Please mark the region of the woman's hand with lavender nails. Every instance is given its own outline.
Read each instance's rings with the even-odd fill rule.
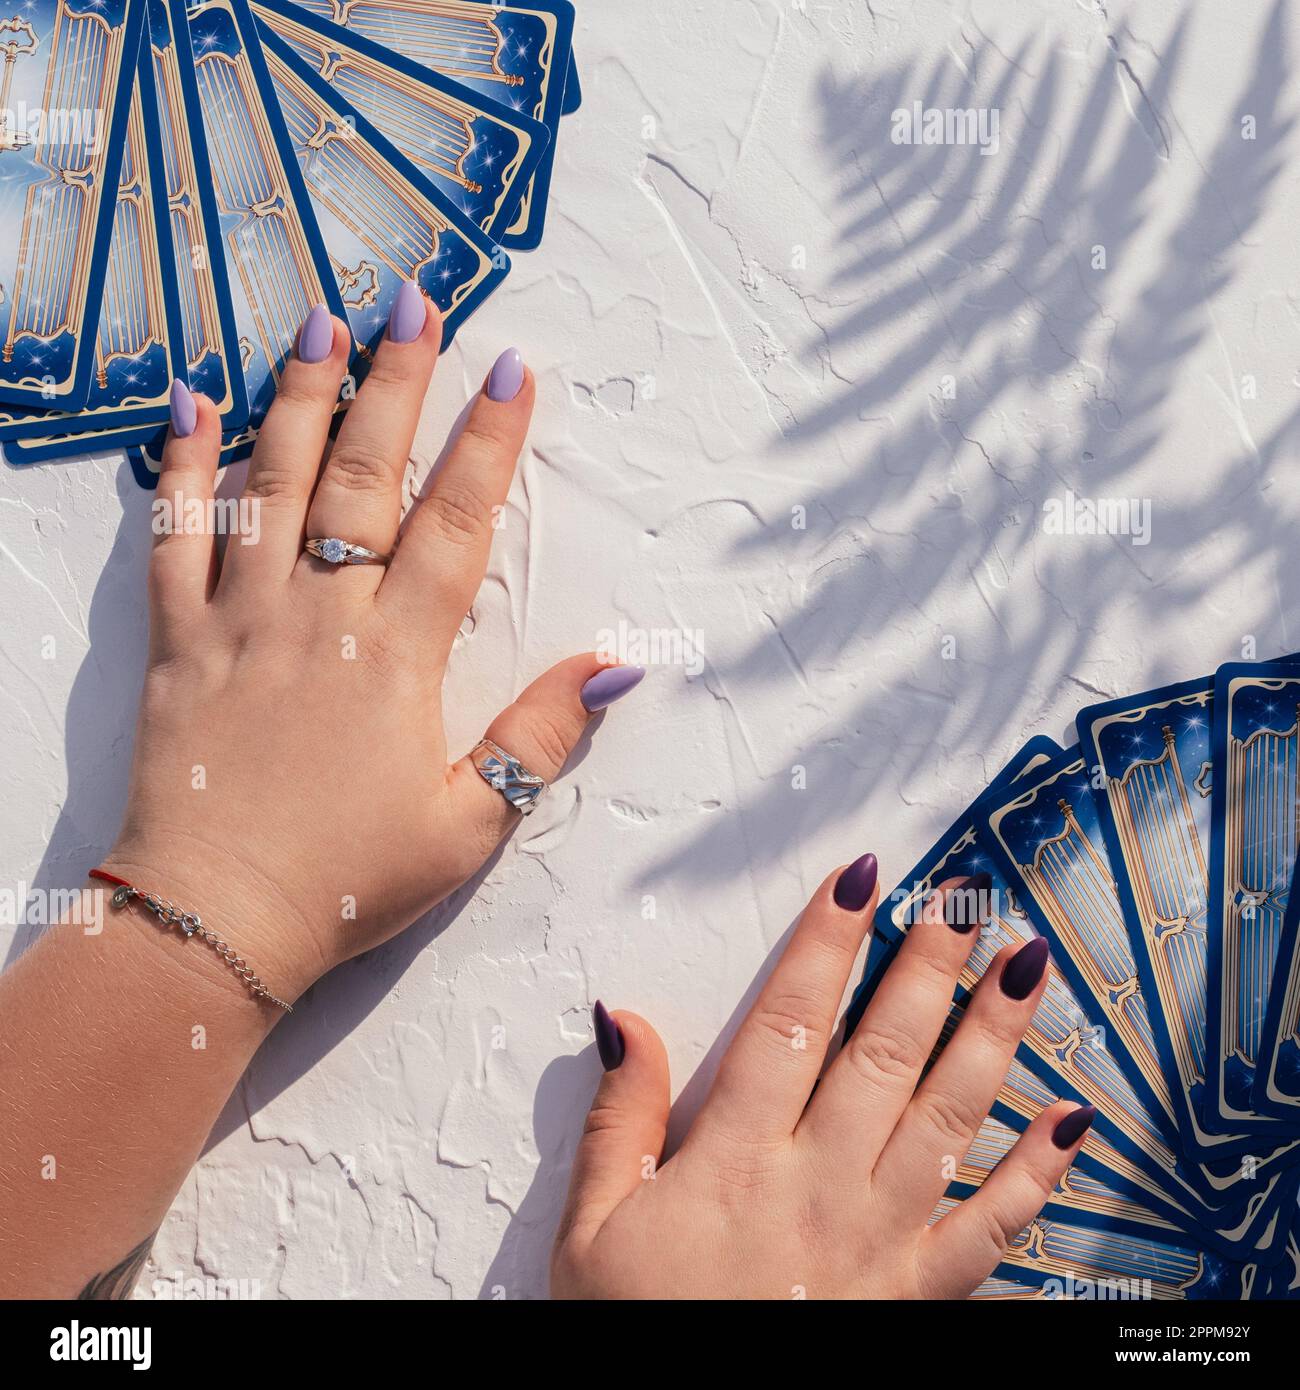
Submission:
[[[478,872],[521,817],[502,789],[524,796],[556,777],[594,715],[631,690],[644,672],[580,654],[551,667],[488,724],[485,737],[513,761],[448,754],[441,693],[451,647],[484,577],[492,540],[531,417],[535,383],[515,349],[499,355],[421,497],[402,524],[403,483],[418,419],[442,338],[438,310],[409,282],[399,292],[369,373],[326,452],[353,345],[349,330],[321,305],[307,315],[257,439],[238,516],[255,522],[220,551],[212,530],[190,526],[190,516],[211,516],[222,429],[215,406],[177,381],[158,494],[181,524],[157,536],[149,571],[151,631],[127,806],[118,840],[99,868],[198,915],[227,953],[168,929],[128,899],[94,935],[67,921],[46,934],[0,980],[0,1053],[14,1061],[0,1075],[0,1107],[9,1118],[9,1159],[0,1156],[0,1204],[14,1215],[0,1235],[0,1294],[63,1297],[129,1293],[155,1231],[231,1090],[283,1009],[249,991],[253,974],[276,1001],[291,1003],[329,968],[392,937]],[[30,1154],[69,1155],[52,1184]],[[347,564],[345,542],[366,548],[381,563]]]
[[[291,999],[324,971],[401,930],[472,876],[520,817],[466,757],[450,759],[443,733],[441,686],[452,643],[483,579],[493,534],[530,421],[535,385],[516,349],[500,354],[423,497],[402,524],[402,484],[422,403],[441,345],[441,321],[435,308],[410,281],[400,289],[369,373],[327,453],[330,426],[351,351],[350,332],[321,305],[308,314],[253,453],[244,496],[260,515],[256,544],[233,538],[219,562],[214,536],[184,532],[158,538],[151,570],[152,645],[126,820],[107,866],[206,912],[236,897],[244,907],[240,950]],[[490,723],[485,736],[546,782],[556,777],[593,713],[629,691],[644,672],[582,655],[553,666]],[[212,497],[220,440],[217,411],[178,382],[159,489],[178,517]],[[333,537],[393,558],[387,566],[332,564],[304,551],[305,539]],[[203,768],[202,794],[190,788],[191,768]]]
[[[677,1152],[663,1156],[670,1101],[667,1055],[656,1032],[638,1015],[596,1007],[597,1048],[605,1071],[574,1161],[569,1198],[551,1260],[553,1293],[576,1298],[957,1298],[977,1287],[1043,1205],[1073,1160],[1093,1120],[1093,1110],[1059,1101],[1037,1117],[977,1193],[931,1225],[931,1216],[994,1102],[1019,1041],[1035,1011],[1046,980],[1047,944],[1037,939],[994,956],[955,1034],[928,1071],[960,971],[978,940],[985,883],[954,880],[939,886],[909,933],[850,1039],[826,1067],[836,1013],[877,903],[877,861],[867,854],[822,883],[721,1063],[711,1091]]]

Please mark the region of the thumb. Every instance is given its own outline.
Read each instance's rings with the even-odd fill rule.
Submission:
[[[662,1041],[650,1024],[636,1014],[623,1011],[611,1015],[598,1000],[594,1010],[597,1044],[604,1070],[574,1159],[567,1201],[556,1242],[557,1251],[568,1241],[591,1239],[613,1210],[645,1182],[653,1179],[662,1155],[670,1106],[668,1061]]]
[[[645,675],[644,667],[609,665],[590,653],[562,661],[539,677],[493,720],[484,737],[515,759],[529,772],[549,784],[558,776],[591,719],[633,689]],[[521,815],[500,791],[488,784],[468,754],[453,765],[449,774],[452,796],[459,809],[459,821],[476,832],[468,841],[482,849],[480,863],[519,822]]]

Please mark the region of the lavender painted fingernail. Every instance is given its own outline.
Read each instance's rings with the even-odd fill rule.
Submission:
[[[965,879],[948,891],[944,904],[945,920],[948,926],[960,933],[966,933],[974,927],[988,920],[989,914],[988,894],[992,883],[991,875],[986,872],[980,872]]]
[[[1034,937],[1014,954],[1004,965],[999,982],[1002,993],[1015,1001],[1022,1001],[1030,995],[1041,980],[1047,964],[1049,951],[1047,939],[1041,937]]]
[[[327,306],[322,303],[313,308],[301,326],[298,338],[297,351],[300,361],[312,364],[322,362],[330,355],[333,345],[333,323]]]
[[[600,1000],[594,1004],[593,1015],[596,1045],[603,1068],[606,1072],[618,1069],[625,1057],[625,1042],[621,1029]]]
[[[1058,1121],[1052,1133],[1052,1143],[1059,1149],[1063,1151],[1070,1149],[1090,1128],[1097,1113],[1095,1107],[1088,1105],[1077,1108]]]
[[[878,861],[874,854],[866,853],[845,868],[836,882],[833,894],[834,903],[841,909],[852,912],[859,912],[867,905],[876,886],[878,875]]]
[[[427,319],[425,298],[415,281],[408,280],[403,283],[393,301],[388,327],[388,335],[391,341],[404,344],[415,341],[424,329]]]
[[[486,394],[493,402],[504,403],[514,400],[522,387],[524,376],[524,366],[522,357],[516,348],[509,348],[501,354],[493,365],[486,384]]]
[[[194,396],[186,384],[178,379],[174,379],[171,386],[169,403],[172,433],[175,437],[186,438],[193,434],[197,426],[197,408]]]
[[[639,684],[646,674],[645,668],[638,666],[618,666],[604,668],[586,682],[580,692],[580,699],[587,711],[593,713],[609,706],[626,694]]]

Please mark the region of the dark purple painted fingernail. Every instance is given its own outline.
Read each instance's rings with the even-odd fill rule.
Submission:
[[[1002,993],[1015,1001],[1022,1001],[1030,995],[1040,982],[1047,964],[1049,951],[1047,939],[1041,937],[1034,937],[1017,951],[1004,965],[999,982]]]
[[[857,912],[865,908],[875,889],[878,877],[878,861],[874,854],[867,852],[843,870],[834,886],[833,899],[836,905],[846,911]]]
[[[617,1069],[625,1058],[625,1042],[621,1029],[601,1001],[596,1000],[593,1011],[595,1038],[599,1056],[604,1070],[608,1072]]]
[[[333,345],[333,323],[327,306],[322,303],[313,308],[300,328],[297,347],[298,356],[301,361],[313,364],[324,361],[331,353]]]
[[[646,674],[645,668],[638,666],[616,666],[603,669],[586,682],[580,692],[581,702],[588,712],[594,713],[607,707],[624,696],[639,684]]]
[[[966,878],[948,891],[944,904],[945,922],[953,929],[961,933],[965,933],[988,920],[989,914],[988,896],[992,882],[991,875],[986,872],[980,872]]]
[[[486,393],[493,402],[504,403],[514,400],[522,387],[524,376],[524,363],[521,355],[516,348],[509,348],[501,354],[493,365],[486,384]]]
[[[1059,1149],[1063,1151],[1070,1149],[1081,1139],[1091,1126],[1097,1113],[1095,1107],[1084,1104],[1065,1116],[1055,1124],[1052,1134],[1052,1143]]]
[[[418,338],[426,325],[427,318],[425,298],[416,282],[407,279],[400,287],[392,305],[388,327],[388,335],[391,340],[400,344],[412,342]]]
[[[171,385],[169,402],[172,433],[175,437],[186,438],[193,434],[197,426],[197,407],[194,397],[187,384],[176,378]]]

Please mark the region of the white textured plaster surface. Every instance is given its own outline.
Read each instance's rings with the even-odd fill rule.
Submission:
[[[650,1016],[669,1044],[681,1126],[707,1086],[719,1037],[733,1022],[806,896],[833,865],[874,848],[891,885],[1029,734],[1063,735],[1076,708],[1093,699],[1211,670],[1253,636],[1260,656],[1300,645],[1286,602],[1294,587],[1300,393],[1297,25],[1270,4],[704,0],[580,0],[578,38],[586,104],[563,128],[547,239],[457,340],[432,391],[416,462],[424,472],[449,421],[501,347],[517,342],[538,375],[540,406],[505,528],[449,677],[452,746],[465,748],[525,680],[613,624],[698,631],[707,659],[698,675],[665,664],[605,720],[582,760],[497,861],[477,893],[327,980],[274,1035],[231,1102],[155,1245],[152,1274],[259,1279],[263,1296],[538,1297],[575,1137],[598,1075],[589,1017],[596,996]],[[112,837],[124,787],[143,648],[147,499],[115,460],[0,473],[5,883],[72,884]],[[890,143],[891,111],[913,104],[1000,110],[999,151]],[[1152,540],[1045,534],[1042,504],[1070,490],[1082,497],[1150,500]]]

